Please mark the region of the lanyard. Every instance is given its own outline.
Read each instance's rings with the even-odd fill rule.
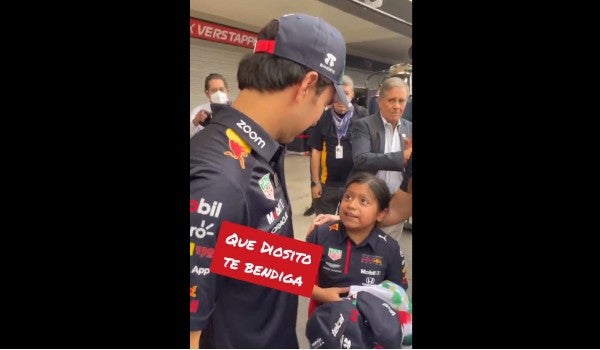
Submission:
[[[331,112],[335,126],[337,136],[338,140],[338,145],[340,145],[341,139],[347,133],[349,126],[350,119],[352,118],[354,109],[352,105],[351,107],[342,119],[336,113],[332,107]]]

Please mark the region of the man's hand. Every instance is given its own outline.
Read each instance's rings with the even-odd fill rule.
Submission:
[[[193,120],[193,122],[195,126],[201,125],[205,121],[208,116],[208,111],[202,110],[200,110],[196,115]]]
[[[398,224],[408,219],[412,214],[412,177],[409,181],[409,188],[410,192],[405,192],[400,189],[395,192],[390,201],[389,206],[388,213],[380,223],[379,227],[383,227]]]
[[[314,230],[317,225],[320,225],[329,222],[340,220],[340,218],[338,215],[328,214],[320,214],[316,216],[308,230],[307,235]]]
[[[339,287],[321,288],[315,285],[313,289],[312,298],[322,303],[332,302],[341,300],[340,294],[344,294],[349,292],[349,287]]]
[[[311,191],[312,197],[313,199],[320,198],[322,195],[322,186],[320,182],[316,182],[314,186],[311,187]]]
[[[403,156],[404,160],[404,164],[406,167],[407,162],[410,157],[412,153],[412,138],[409,138],[403,137],[404,147]]]

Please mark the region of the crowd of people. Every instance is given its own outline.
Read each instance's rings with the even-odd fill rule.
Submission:
[[[242,58],[237,69],[238,96],[230,101],[227,79],[215,72],[205,78],[204,91],[208,102],[194,108],[190,115],[190,245],[214,250],[222,222],[228,221],[294,239],[291,211],[284,170],[286,147],[297,135],[309,128],[311,195],[316,216],[306,238],[307,242],[325,247],[312,292],[311,309],[346,298],[352,285],[374,285],[389,281],[407,290],[406,267],[400,242],[404,222],[412,215],[412,122],[403,117],[410,95],[409,87],[403,78],[390,73],[379,89],[378,110],[373,113],[355,102],[354,82],[345,72],[346,43],[339,31],[321,18],[303,14],[289,14],[270,21],[260,31],[253,51]],[[299,348],[296,330],[298,296],[293,294],[209,272],[212,256],[196,254],[190,252],[190,348]],[[278,218],[290,217],[286,221],[271,219],[276,205]]]

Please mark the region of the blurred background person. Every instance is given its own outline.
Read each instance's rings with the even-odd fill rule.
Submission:
[[[369,172],[384,180],[388,186],[391,195],[398,191],[403,181],[403,174],[409,158],[412,153],[412,122],[402,118],[408,99],[409,88],[406,82],[400,77],[391,77],[384,80],[379,91],[379,112],[357,121],[352,130],[352,149],[354,165],[352,172],[365,171]],[[395,225],[383,227],[383,231],[399,241],[404,228],[404,222]]]
[[[194,108],[190,114],[190,138],[203,128],[209,122],[212,117],[212,110],[209,103],[225,104],[229,103],[229,88],[226,79],[221,74],[215,73],[210,73],[205,79],[205,94],[209,101],[208,103],[201,104]]]
[[[338,205],[344,193],[347,177],[353,167],[352,148],[350,140],[353,123],[367,115],[367,110],[353,101],[348,107],[335,98],[331,108],[325,110],[315,127],[311,131],[308,144],[311,149],[310,171],[311,177],[311,192],[313,200],[313,206],[315,214],[332,214],[336,213]],[[342,81],[344,91],[349,102],[353,100],[355,94],[353,81],[349,76],[344,75]]]
[[[409,159],[408,159],[402,184],[400,186],[399,190],[394,193],[390,202],[388,214],[382,221],[380,224],[381,227],[396,225],[405,222],[412,216],[412,152]]]

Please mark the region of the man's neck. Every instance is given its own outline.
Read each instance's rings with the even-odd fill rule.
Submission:
[[[273,140],[278,140],[284,132],[281,121],[286,115],[289,110],[289,106],[294,102],[288,89],[277,92],[262,92],[255,90],[243,89],[238,96],[231,106],[247,116],[262,127],[269,135]]]

